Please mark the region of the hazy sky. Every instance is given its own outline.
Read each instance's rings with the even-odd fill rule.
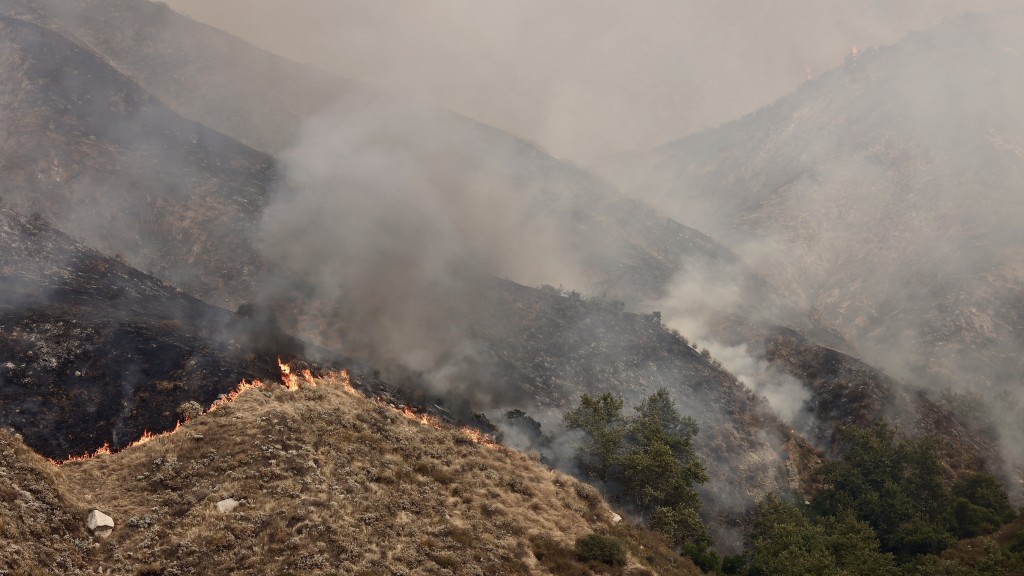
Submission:
[[[798,87],[807,76],[840,64],[853,47],[892,43],[907,33],[965,11],[1017,6],[1020,0],[783,0],[516,0],[167,0],[173,8],[289,58],[440,104],[539,143],[558,156],[588,164],[614,153],[650,148],[664,141],[741,116]]]

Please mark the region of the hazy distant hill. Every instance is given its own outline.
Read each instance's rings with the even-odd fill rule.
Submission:
[[[73,38],[109,60],[113,65],[182,114],[267,153],[278,153],[296,137],[304,117],[327,106],[344,94],[369,92],[367,86],[318,72],[268,53],[230,35],[177,14],[162,3],[134,0],[2,0],[0,10],[5,14],[36,22]]]
[[[1,0],[0,12],[44,25],[94,51],[132,81],[180,114],[275,156],[299,146],[306,123],[335,123],[338,133],[353,125],[366,125],[364,136],[411,156],[423,172],[424,184],[437,188],[451,204],[467,206],[457,223],[478,236],[478,247],[493,272],[528,284],[559,283],[587,292],[604,293],[639,303],[658,296],[676,273],[687,267],[700,267],[723,282],[742,285],[758,282],[728,253],[710,239],[613,192],[607,185],[571,164],[554,159],[538,147],[496,129],[444,110],[428,107],[287,61],[146,0]],[[262,196],[259,190],[238,185],[238,193]],[[762,306],[751,299],[749,307]]]
[[[108,255],[120,255],[129,263],[211,301],[237,303],[237,295],[251,289],[256,258],[251,246],[253,224],[268,196],[273,174],[273,159],[197,123],[181,118],[93,53],[50,30],[22,20],[0,16],[0,101],[5,112],[0,122],[0,170],[4,174],[0,192],[7,206],[23,214],[40,213],[60,228]]]
[[[1024,35],[1024,14],[1012,12],[989,16],[964,16],[911,36],[894,46],[863,51],[840,68],[806,83],[799,91],[757,112],[713,130],[663,146],[649,155],[623,162],[617,172],[622,185],[674,217],[715,235],[741,252],[756,269],[851,340],[867,360],[925,385],[949,385],[987,390],[1017,388],[1024,373],[1020,359],[1024,346],[1024,195]]]
[[[0,126],[5,205],[25,214],[34,212],[91,247],[124,260],[209,302],[235,304],[263,299],[280,313],[282,325],[300,336],[362,356],[407,385],[429,380],[427,389],[448,407],[499,410],[506,407],[563,411],[584,391],[623,393],[633,402],[658,387],[667,387],[702,424],[707,443],[701,446],[716,482],[708,486],[710,514],[735,520],[757,497],[786,485],[783,444],[787,435],[768,408],[732,377],[671,334],[653,318],[629,314],[613,301],[596,302],[521,286],[473,271],[437,302],[412,303],[431,312],[434,322],[419,326],[424,338],[399,352],[408,356],[426,348],[434,355],[419,373],[405,374],[389,364],[403,358],[375,348],[374,332],[389,327],[384,316],[400,301],[375,298],[393,287],[390,282],[367,292],[367,299],[338,301],[326,300],[311,281],[338,283],[334,277],[318,278],[315,269],[268,268],[257,247],[262,211],[275,194],[286,193],[273,159],[202,125],[182,118],[87,48],[50,29],[19,19],[4,16],[0,23],[0,100],[7,111]],[[673,274],[674,266],[695,262],[710,268],[725,262],[723,278],[735,282],[736,259],[708,238],[609,192],[597,181],[502,133],[457,119],[450,159],[443,148],[432,152],[438,175],[462,165],[475,180],[470,143],[509,153],[514,161],[492,169],[491,178],[509,180],[512,192],[520,184],[529,204],[550,209],[523,213],[551,217],[563,249],[577,253],[596,284],[654,291]],[[300,218],[315,217],[315,207],[296,210]],[[374,231],[382,241],[398,231]],[[322,243],[313,236],[309,249]],[[401,125],[390,136],[401,137]]]

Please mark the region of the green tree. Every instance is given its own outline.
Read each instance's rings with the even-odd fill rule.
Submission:
[[[962,477],[953,485],[952,493],[954,498],[953,511],[954,534],[959,538],[967,538],[992,533],[1002,525],[1014,519],[1016,514],[1003,487],[995,477],[986,473],[974,473]]]
[[[636,409],[636,415],[628,418],[622,415],[622,400],[607,393],[596,398],[583,394],[579,406],[566,414],[564,420],[566,428],[583,431],[585,438],[576,460],[583,473],[602,482],[609,496],[630,502],[651,526],[690,551],[692,555],[706,556],[714,564],[718,557],[709,553],[710,537],[698,513],[700,501],[694,485],[708,480],[705,470],[695,451],[694,440],[699,428],[691,418],[681,416],[667,391],[662,389],[646,399]]]
[[[895,576],[899,574],[892,555],[880,552],[878,539],[869,526],[847,511],[815,521],[808,518],[798,507],[771,494],[757,507],[751,539],[751,560],[748,574],[752,576]]]
[[[895,431],[880,421],[875,426],[865,429],[845,428],[840,433],[846,449],[841,459],[824,464],[819,472],[826,487],[815,500],[816,508],[822,515],[835,515],[844,510],[854,510],[859,519],[867,522],[878,536],[883,550],[905,560],[915,555],[938,553],[954,541],[947,528],[951,501],[951,496],[943,481],[942,469],[933,444],[927,439],[896,442]]]
[[[626,437],[626,449],[621,459],[622,469],[622,482],[643,516],[649,519],[652,527],[664,533],[677,543],[692,543],[706,547],[710,539],[697,513],[701,501],[693,486],[708,480],[703,464],[696,454],[693,443],[698,427],[691,417],[681,417],[667,392],[662,388],[636,407],[637,415],[629,421]]]
[[[584,393],[579,406],[564,416],[564,426],[571,430],[578,430],[584,433],[585,438],[577,456],[577,463],[583,473],[604,483],[609,481],[617,464],[625,443],[626,423],[622,415],[623,400],[608,393],[595,398]]]
[[[835,563],[826,545],[822,528],[814,525],[797,507],[771,494],[757,506],[751,537],[751,560],[749,571],[750,576],[832,575]]]

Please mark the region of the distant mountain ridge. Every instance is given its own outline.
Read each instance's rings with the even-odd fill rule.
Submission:
[[[24,215],[34,213],[106,255],[120,254],[126,262],[207,302],[231,307],[258,301],[278,314],[283,326],[299,336],[359,356],[387,371],[365,336],[384,323],[345,312],[374,311],[376,292],[359,301],[333,301],[316,292],[316,269],[289,269],[290,258],[268,264],[259,248],[266,207],[293,190],[282,161],[241,142],[287,157],[300,118],[339,122],[340,129],[360,120],[347,109],[315,115],[350,88],[357,99],[372,100],[386,120],[413,118],[423,124],[385,123],[371,138],[410,156],[427,177],[424,184],[458,200],[480,201],[477,191],[491,192],[524,209],[498,213],[497,236],[488,237],[498,249],[528,242],[540,258],[547,247],[579,265],[579,273],[564,290],[527,288],[516,273],[465,264],[442,270],[460,283],[427,311],[433,331],[422,345],[441,348],[432,374],[392,372],[399,384],[430,382],[472,411],[514,407],[558,413],[576,401],[580,393],[614,392],[632,401],[663,386],[703,428],[699,446],[713,480],[704,493],[725,543],[752,503],[769,492],[804,488],[796,460],[814,452],[800,434],[781,423],[765,403],[711,358],[661,324],[658,315],[628,312],[660,299],[675,276],[694,269],[704,274],[711,290],[723,285],[741,294],[732,316],[760,343],[776,321],[810,333],[820,327],[722,245],[636,201],[624,198],[587,172],[554,159],[534,145],[445,111],[417,109],[406,116],[406,103],[340,84],[310,80],[280,59],[261,67],[265,54],[145,1],[0,0],[0,102],[17,122],[0,122],[0,166],[9,176],[3,192],[6,204]],[[823,400],[851,397],[850,412],[878,414],[874,407],[892,382],[876,372],[854,383],[796,373],[811,389],[824,389]],[[801,341],[798,352],[812,358],[827,356],[841,376],[854,360]],[[263,97],[282,78],[294,78],[302,99]],[[533,231],[551,228],[554,246],[530,243]],[[850,390],[862,383],[882,390],[864,402]],[[315,206],[301,211],[296,221],[309,229]],[[386,239],[396,231],[381,227],[367,240]],[[833,347],[844,348],[841,338],[822,330]],[[838,423],[824,418],[823,437]],[[773,350],[781,357],[791,351],[781,345]],[[575,290],[608,296],[590,298]],[[527,257],[524,271],[537,262]]]
[[[358,339],[373,326],[350,322],[334,304],[302,290],[305,279],[267,268],[255,247],[262,209],[284,186],[275,159],[178,115],[96,54],[51,29],[6,15],[0,22],[0,101],[17,121],[0,123],[0,160],[7,175],[3,194],[5,205],[22,214],[33,214],[107,255],[120,255],[127,263],[208,302],[230,307],[257,301],[268,286],[285,285],[299,290],[279,292],[267,304],[277,309],[283,328],[316,342],[343,346],[342,352],[364,351]],[[452,406],[469,397],[476,411],[509,407],[515,393],[530,390],[533,395],[516,400],[521,409],[563,410],[585,391],[640,395],[662,386],[691,401],[686,408],[726,452],[706,452],[712,474],[721,481],[709,487],[709,514],[732,528],[747,506],[763,494],[786,485],[782,429],[770,410],[740,383],[672,335],[653,318],[625,312],[622,302],[588,300],[534,289],[475,272],[462,290],[436,309],[441,325],[465,327],[471,347],[440,352],[444,370],[459,368],[444,381],[459,381],[448,396]],[[483,134],[524,164],[501,166],[498,173],[519,181],[539,205],[551,207],[564,223],[568,247],[583,250],[596,283],[631,283],[651,291],[671,276],[674,264],[700,260],[712,267],[723,260],[731,282],[735,258],[707,237],[661,217],[636,202],[620,199],[591,177],[566,168],[534,147],[487,129]],[[402,385],[422,381],[422,375],[397,373]],[[99,424],[90,440],[101,440],[110,428]],[[456,143],[464,141],[465,123],[450,136]],[[593,245],[609,245],[622,248],[585,253]],[[353,302],[350,306],[371,308],[374,302]],[[127,430],[123,439],[128,443],[137,435]],[[160,418],[174,420],[174,407]],[[465,157],[444,161],[459,166]],[[206,388],[203,397],[224,389]]]
[[[742,253],[779,288],[847,336],[868,360],[922,384],[999,390],[1019,383],[1022,374],[1019,359],[1024,343],[1024,262],[1021,258],[1024,172],[1024,108],[1019,97],[1024,87],[1024,46],[1021,41],[1024,14],[1017,12],[959,17],[889,47],[861,51],[843,66],[806,83],[799,91],[757,112],[713,130],[670,143],[647,155],[622,162],[618,178],[636,182],[635,194],[677,218],[711,232]]]

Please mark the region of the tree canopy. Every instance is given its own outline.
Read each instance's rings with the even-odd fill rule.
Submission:
[[[681,416],[667,391],[662,388],[639,404],[634,416],[623,416],[623,400],[608,393],[595,397],[583,394],[579,406],[564,415],[564,423],[567,428],[582,431],[584,438],[577,457],[577,463],[583,474],[600,482],[609,496],[630,505],[654,528],[662,532],[681,545],[691,545],[702,550],[710,544],[710,539],[698,513],[700,502],[693,485],[708,481],[705,469],[695,451],[693,440],[699,430],[692,418]]]

